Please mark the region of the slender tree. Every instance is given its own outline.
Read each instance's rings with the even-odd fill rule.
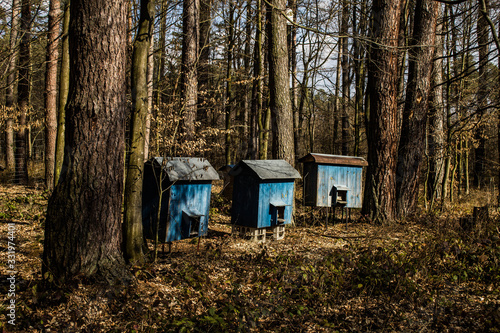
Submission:
[[[342,36],[341,39],[341,50],[342,56],[341,60],[342,76],[342,108],[341,112],[342,140],[342,155],[349,155],[349,119],[348,112],[350,101],[350,78],[349,55],[348,33],[350,8],[348,0],[343,0],[342,5],[341,27],[340,31]]]
[[[144,257],[142,249],[143,245],[142,218],[142,195],[146,133],[146,123],[149,109],[148,72],[148,57],[152,40],[155,3],[155,0],[141,0],[140,16],[138,24],[138,30],[133,45],[131,78],[132,96],[132,109],[130,135],[130,149],[128,153],[124,197],[125,203],[125,209],[123,226],[124,248],[125,259],[131,263],[140,263],[144,261]]]
[[[57,79],[59,50],[60,0],[50,0],[49,6],[48,23],[48,27],[46,60],[45,85],[45,110],[46,114],[45,125],[45,180],[47,189],[52,190],[54,185],[55,171],[56,140],[57,136]]]
[[[67,100],[70,80],[69,71],[69,40],[68,35],[70,19],[70,0],[66,0],[64,7],[63,30],[61,44],[62,44],[60,72],[59,75],[59,98],[58,105],[57,128],[56,150],[55,157],[55,164],[54,187],[57,183],[60,175],[64,157],[64,149],[65,115],[65,111]]]
[[[397,74],[398,52],[397,53],[400,10],[401,1],[382,0],[372,2],[372,39],[368,72],[368,82],[370,101],[370,125],[368,141],[368,165],[365,183],[365,192],[362,212],[370,216],[373,221],[378,222],[392,221],[395,217],[395,202],[397,141]]]
[[[19,128],[16,134],[16,161],[15,182],[21,184],[28,184],[28,165],[27,136],[27,118],[30,105],[30,90],[31,86],[30,82],[31,40],[31,0],[22,0],[21,5],[21,14],[20,31],[22,35],[19,48],[19,67],[18,94],[18,107],[19,117],[18,122]]]
[[[60,179],[49,200],[46,217],[43,262],[44,277],[52,276],[59,284],[83,277],[115,283],[129,279],[121,251],[121,223],[124,165],[124,125],[126,105],[125,93],[126,85],[127,5],[125,0],[108,1],[102,0],[71,0],[71,20],[69,32],[70,50],[70,84],[66,114],[66,138],[64,164]]]
[[[18,70],[17,65],[19,57],[18,46],[21,5],[21,0],[12,0],[11,25],[9,47],[9,54],[7,71],[7,78],[6,101],[5,106],[10,109],[14,109],[16,105],[16,99],[15,90],[18,74]],[[5,140],[6,144],[6,167],[9,172],[13,172],[15,169],[14,142],[14,117],[8,117],[6,121],[6,136]]]

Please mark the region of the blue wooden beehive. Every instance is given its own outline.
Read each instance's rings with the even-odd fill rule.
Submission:
[[[304,164],[303,174],[304,192],[304,206],[326,207],[339,206],[349,208],[361,208],[362,204],[362,173],[363,167],[368,165],[367,161],[361,157],[357,157],[333,155],[310,153],[298,160]]]
[[[294,198],[294,179],[300,178],[300,174],[290,164],[283,160],[243,160],[234,166],[228,174],[234,176],[231,224],[253,228],[267,228],[291,223]]]
[[[170,157],[166,158],[157,157],[145,162],[143,189],[143,228],[145,237],[149,239],[155,239],[155,231],[158,227],[158,240],[163,243],[193,237],[203,236],[207,234],[211,191],[211,181],[220,179],[218,174],[205,158]],[[157,224],[159,207],[160,211],[160,223]],[[161,209],[159,206],[161,194]]]

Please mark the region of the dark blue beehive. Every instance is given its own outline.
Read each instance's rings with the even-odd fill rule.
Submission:
[[[345,156],[311,153],[298,160],[304,164],[303,176],[304,186],[304,206],[326,207],[339,206],[349,208],[361,208],[362,202],[362,173],[363,167],[369,165],[364,158],[358,157]]]
[[[232,211],[231,224],[253,228],[267,228],[290,223],[292,215],[294,196],[294,179],[300,178],[300,174],[290,164],[283,160],[243,160],[234,166],[228,174],[234,177]]]
[[[166,158],[156,157],[145,163],[143,190],[143,226],[145,238],[155,239],[155,231],[158,227],[158,241],[167,242],[193,237],[203,236],[207,234],[211,191],[211,181],[220,179],[218,174],[206,159],[200,158],[172,157]],[[160,223],[157,224],[159,209],[160,211]],[[161,208],[159,206],[161,195]]]

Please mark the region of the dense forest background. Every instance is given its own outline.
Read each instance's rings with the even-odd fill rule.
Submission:
[[[147,83],[146,156],[204,156],[216,166],[234,163],[242,159],[277,158],[280,145],[285,140],[278,135],[280,126],[292,126],[294,161],[308,152],[366,156],[372,148],[366,134],[388,124],[377,124],[370,116],[370,98],[380,93],[370,88],[369,69],[377,43],[373,25],[375,12],[370,2],[334,1],[327,3],[304,1],[289,1],[286,12],[287,72],[292,120],[289,125],[279,123],[281,106],[273,107],[270,53],[272,26],[269,11],[272,4],[261,1],[206,1],[195,4],[192,15],[187,11],[182,2],[151,1],[152,41],[147,62]],[[394,77],[397,82],[397,110],[394,116],[393,141],[399,143],[399,164],[404,160],[405,133],[411,133],[412,100],[424,99],[430,103],[418,118],[420,128],[424,125],[426,136],[418,135],[423,156],[421,184],[426,182],[430,201],[442,194],[452,200],[455,193],[468,193],[472,179],[476,186],[496,184],[498,169],[498,70],[497,1],[405,1],[398,3],[396,41],[393,46],[397,55]],[[52,165],[61,163],[63,142],[58,143],[59,154],[55,154],[57,132],[63,133],[64,108],[69,76],[66,69],[68,51],[64,31],[64,11],[68,3],[56,1],[20,1],[1,1],[0,14],[1,89],[0,154],[7,171],[2,174],[9,182],[26,182],[28,163],[30,179],[45,178],[50,189],[53,185]],[[139,34],[141,5],[138,0],[128,3],[128,43],[127,91],[129,125],[133,106],[131,75],[133,44]],[[428,85],[415,94],[413,79]],[[420,68],[433,70],[431,74],[419,73]],[[185,20],[188,14],[194,16],[194,21]],[[378,71],[388,70],[376,64]]]

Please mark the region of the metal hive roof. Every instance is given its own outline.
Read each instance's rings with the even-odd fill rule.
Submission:
[[[277,179],[290,179],[301,178],[301,177],[298,171],[292,167],[289,163],[284,160],[243,160],[236,164],[228,174],[235,176],[241,173],[245,167],[254,172],[256,176],[262,180]]]
[[[348,156],[338,155],[334,155],[315,153],[310,153],[305,156],[299,159],[299,162],[312,162],[324,164],[340,165],[353,166],[358,166],[362,167],[364,166],[368,166],[368,162],[364,158],[360,157]]]
[[[162,166],[165,160],[164,170],[167,174],[168,177],[171,182],[178,181],[204,181],[219,180],[219,176],[217,172],[206,159],[202,158],[184,157],[156,157],[152,159],[157,166]]]

